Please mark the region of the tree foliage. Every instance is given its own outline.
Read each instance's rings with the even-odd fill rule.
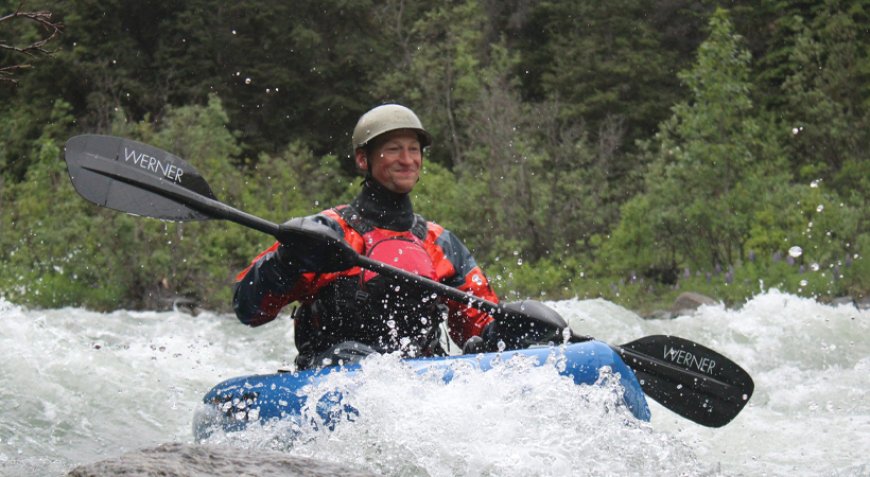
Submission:
[[[35,68],[16,70],[17,86],[0,83],[0,295],[40,306],[159,307],[175,296],[193,296],[213,309],[227,309],[233,276],[273,239],[240,227],[211,222],[174,224],[131,217],[96,208],[75,196],[60,160],[65,139],[84,132],[122,135],[172,151],[200,170],[221,200],[277,223],[349,200],[358,190],[348,137],[358,116],[376,104],[398,101],[413,108],[436,138],[414,197],[418,211],[455,232],[469,245],[504,295],[627,297],[625,286],[647,283],[657,294],[691,282],[731,298],[757,290],[757,280],[810,294],[866,293],[870,161],[863,156],[870,145],[867,12],[864,4],[839,0],[688,1],[470,0],[431,3],[402,0],[302,0],[288,3],[192,1],[34,0],[0,4],[0,19],[15,12],[51,12],[51,24],[64,26],[62,35],[51,37],[52,55],[34,59]],[[39,47],[46,35],[35,22],[0,21],[0,44]],[[20,51],[1,47],[0,68],[20,64]]]
[[[782,125],[773,122],[753,105],[750,82],[750,54],[740,46],[741,38],[735,34],[726,11],[718,10],[710,20],[710,37],[699,47],[696,65],[679,75],[691,92],[691,98],[673,107],[673,116],[662,124],[659,134],[645,146],[653,158],[646,176],[646,192],[633,198],[623,207],[622,218],[604,252],[625,272],[635,271],[674,282],[683,268],[712,270],[740,264],[752,254],[773,255],[797,246],[807,253],[803,259],[817,263],[837,263],[836,250],[843,251],[845,243],[852,243],[864,231],[854,209],[844,204],[831,208],[831,196],[816,189],[793,183],[786,155],[781,147],[783,135],[776,132]],[[821,220],[824,237],[817,235]]]
[[[646,178],[647,194],[632,199],[643,213],[632,216],[641,223],[623,221],[615,236],[616,241],[631,239],[620,237],[621,232],[634,237],[638,233],[624,230],[636,225],[651,229],[652,246],[660,249],[657,253],[647,252],[655,260],[643,266],[659,269],[676,269],[679,263],[687,263],[693,267],[735,263],[744,247],[748,224],[745,218],[751,214],[757,191],[754,186],[761,161],[759,153],[760,133],[750,97],[749,72],[749,52],[742,49],[724,10],[718,10],[711,19],[711,31],[709,39],[700,45],[696,64],[679,75],[691,93],[690,100],[674,105],[672,117],[663,123],[655,142],[654,158]],[[780,159],[773,155],[769,160]]]

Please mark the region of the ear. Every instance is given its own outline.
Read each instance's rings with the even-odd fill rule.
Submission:
[[[355,151],[355,161],[358,171],[364,172],[368,172],[368,161],[365,149],[363,148],[357,148]]]

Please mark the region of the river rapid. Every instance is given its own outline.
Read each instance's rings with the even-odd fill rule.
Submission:
[[[264,429],[214,437],[209,449],[243,450],[268,457],[278,452],[288,456],[337,463],[378,475],[413,476],[645,475],[870,476],[870,312],[850,305],[830,306],[772,290],[759,295],[737,310],[707,305],[694,314],[670,320],[644,320],[627,310],[604,300],[570,300],[547,303],[565,316],[575,331],[615,345],[653,334],[673,334],[704,344],[737,362],[753,376],[756,390],[747,407],[733,422],[720,429],[703,428],[650,401],[652,422],[639,424],[607,404],[607,389],[569,387],[552,372],[528,373],[523,384],[493,374],[446,385],[423,381],[400,368],[396,360],[384,359],[371,365],[365,389],[356,403],[365,419],[291,445]],[[97,313],[82,309],[29,310],[0,299],[0,476],[61,476],[78,466],[167,443],[193,443],[191,420],[204,393],[221,380],[238,375],[270,372],[293,363],[292,322],[286,317],[254,330],[241,325],[231,316],[205,312],[195,316],[179,312],[129,312]],[[240,473],[255,476],[266,464],[252,457]]]

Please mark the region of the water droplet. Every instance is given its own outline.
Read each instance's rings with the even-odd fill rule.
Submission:
[[[793,246],[789,249],[788,253],[791,257],[796,258],[801,256],[803,252],[802,248],[799,246]]]

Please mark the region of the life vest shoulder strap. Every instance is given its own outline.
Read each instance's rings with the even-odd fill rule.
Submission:
[[[420,214],[415,214],[415,219],[414,223],[411,228],[411,233],[422,241],[426,242],[425,241],[428,234],[428,224],[426,220]]]
[[[375,227],[370,222],[366,220],[350,205],[343,205],[332,208],[351,228],[361,235],[364,235],[372,231]]]
[[[361,235],[366,235],[377,227],[372,223],[364,218],[350,205],[341,205],[333,209],[351,228]],[[418,214],[414,214],[415,219],[410,231],[413,235],[424,242],[428,234],[428,224],[425,218]]]

